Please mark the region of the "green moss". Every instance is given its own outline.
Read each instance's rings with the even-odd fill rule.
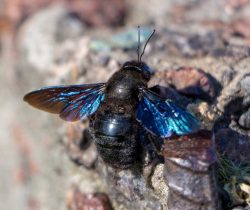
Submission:
[[[243,184],[245,186],[250,186],[250,162],[246,162],[237,164],[230,160],[225,157],[218,155],[218,168],[217,170],[219,183],[221,187],[228,195],[230,199],[230,203],[227,204],[227,206],[233,206],[235,205],[248,204],[249,206],[250,192],[243,190],[247,188],[242,188]]]

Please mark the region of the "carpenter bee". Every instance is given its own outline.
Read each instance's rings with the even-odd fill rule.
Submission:
[[[147,86],[152,74],[148,65],[141,60],[148,42],[155,32],[155,29],[148,39],[141,54],[140,45],[140,30],[138,30],[138,46],[137,50],[138,58],[136,61],[131,61],[124,63],[120,70],[114,73],[106,83],[76,85],[64,86],[55,86],[47,87],[31,92],[24,96],[24,100],[34,107],[51,113],[58,114],[63,119],[67,121],[75,121],[84,119],[89,117],[90,121],[90,131],[94,138],[95,144],[100,155],[104,162],[116,168],[127,168],[131,167],[137,158],[138,152],[138,145],[140,145],[137,131],[141,128],[155,136],[161,138],[165,138],[169,137],[173,134],[182,135],[190,133],[199,129],[199,122],[193,115],[182,108],[178,107],[173,101],[163,98],[150,90]]]

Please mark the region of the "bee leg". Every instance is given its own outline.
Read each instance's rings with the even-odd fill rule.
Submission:
[[[154,150],[157,154],[159,156],[163,156],[163,146],[162,148],[163,143],[163,139],[159,138],[157,138],[153,136],[150,134],[148,134],[148,138],[151,144],[154,149]]]
[[[146,131],[143,129],[139,129],[139,138],[141,143],[146,150],[147,150],[151,157],[156,158],[154,157],[159,157],[163,156],[162,153],[161,149],[163,141],[161,140],[163,139],[154,139],[154,137]]]

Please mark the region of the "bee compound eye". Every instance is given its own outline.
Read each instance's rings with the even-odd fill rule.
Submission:
[[[142,68],[143,71],[149,73],[147,74],[152,74],[153,72],[153,70],[146,64],[144,64]]]

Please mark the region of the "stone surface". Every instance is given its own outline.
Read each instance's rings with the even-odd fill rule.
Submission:
[[[250,95],[250,74],[246,74],[242,80],[240,82],[241,91],[246,95]]]
[[[65,145],[66,151],[72,161],[81,166],[83,166],[87,168],[92,168],[94,167],[97,160],[97,151],[94,145],[93,138],[92,140],[91,136],[86,127],[87,126],[80,122],[78,123],[70,123],[67,127],[67,133],[64,139],[64,143]]]
[[[210,131],[202,130],[197,133],[191,134],[186,136],[178,137],[171,137],[171,140],[165,142],[164,149],[164,157],[169,159],[173,161],[179,165],[185,168],[189,168],[194,171],[201,172],[206,172],[209,168],[209,166],[213,164],[216,160],[215,152],[212,144],[211,135]]]
[[[32,1],[24,0],[20,1],[12,0],[9,1],[5,0],[1,0],[0,19],[0,23],[4,19],[12,26],[12,30],[16,30],[22,22],[40,10],[46,7],[52,7],[55,5],[59,5],[64,6],[74,15],[80,17],[81,21],[91,26],[97,27],[104,26],[117,26],[123,23],[127,12],[126,8],[126,4],[124,0],[114,1],[105,1],[95,0],[91,1],[85,0],[73,0],[75,1],[67,0],[51,0],[53,1],[45,0],[40,0]]]
[[[107,195],[103,193],[87,194],[81,193],[78,189],[74,188],[73,188],[71,192],[68,195],[68,200],[67,204],[69,209],[72,210],[85,210],[89,209],[94,210],[111,210],[113,209],[111,205],[110,201]]]
[[[64,41],[68,39],[74,40],[75,39],[82,35],[84,27],[80,20],[70,14],[69,10],[62,6],[55,6],[42,10],[37,13],[24,23],[20,29],[18,36],[18,48],[19,52],[22,57],[22,62],[24,62],[31,68],[41,71],[49,71],[52,67],[55,61],[55,51],[58,45]]]
[[[163,162],[148,161],[149,156],[145,155],[144,163],[138,164],[138,168],[122,172],[109,169],[96,158],[94,151],[82,138],[85,124],[79,124],[68,133],[66,124],[55,117],[32,109],[22,102],[22,96],[30,90],[49,85],[105,82],[125,61],[138,58],[135,47],[137,40],[133,38],[131,47],[125,47],[130,43],[124,39],[132,29],[136,39],[136,25],[149,26],[150,32],[154,27],[156,31],[154,38],[150,41],[142,58],[154,71],[156,76],[158,72],[175,71],[181,67],[189,67],[193,69],[202,69],[205,75],[210,74],[223,87],[219,95],[214,94],[212,103],[205,102],[199,95],[192,98],[174,88],[161,78],[165,88],[158,87],[158,91],[165,97],[174,99],[176,103],[186,107],[200,118],[204,128],[211,129],[217,137],[230,139],[234,138],[241,141],[232,140],[234,147],[242,149],[244,155],[245,149],[240,147],[243,137],[247,140],[248,130],[239,120],[249,109],[250,100],[248,86],[250,64],[247,33],[243,32],[248,24],[249,5],[245,2],[199,0],[195,1],[173,0],[126,1],[126,5],[118,1],[110,5],[102,1],[88,1],[93,8],[89,10],[93,15],[88,15],[81,10],[89,7],[86,3],[81,5],[82,0],[68,1],[64,5],[67,15],[54,10],[50,3],[58,2],[45,0],[33,1],[0,0],[0,83],[1,119],[0,124],[1,180],[0,187],[5,190],[0,193],[0,209],[10,209],[14,210],[27,209],[41,210],[54,209],[66,210],[64,198],[69,186],[73,183],[85,195],[100,192],[108,193],[114,209],[165,209],[168,195],[168,191],[164,182]],[[120,44],[105,52],[99,50],[92,52],[90,48],[91,40],[108,40],[118,33]],[[197,209],[197,204],[185,200],[177,194],[171,193],[169,198],[174,204],[187,205],[183,208]],[[185,170],[182,165],[201,168],[194,153],[195,158],[189,160],[187,165],[182,163],[177,169],[196,177],[197,171]],[[189,77],[182,74],[176,81],[194,84],[198,77]],[[243,25],[243,30],[236,33],[229,27],[236,22]],[[15,51],[13,45],[22,46],[25,35],[25,51]],[[230,150],[237,160],[244,160],[239,151]],[[199,89],[211,93],[206,83]],[[225,134],[223,129],[231,129],[234,133]],[[52,10],[59,15],[50,15],[54,12],[45,13]],[[35,18],[42,13],[44,18]],[[83,21],[88,18],[88,27]],[[203,164],[208,159],[201,157]],[[111,27],[98,27],[106,24]],[[77,34],[82,27],[83,33]],[[96,10],[104,12],[96,14]],[[196,151],[190,147],[190,152]],[[47,7],[40,10],[43,5]],[[171,148],[176,152],[176,147]]]
[[[232,33],[238,35],[236,36],[241,36],[246,39],[246,40],[249,46],[250,42],[250,32],[249,28],[250,24],[249,17],[245,17],[241,19],[239,19],[235,21],[231,24],[232,29]]]
[[[213,144],[211,138],[211,133],[208,131],[200,131],[197,133],[182,137],[171,138],[165,142],[164,147],[165,169],[164,175],[169,187],[168,208],[177,210],[185,208],[190,209],[220,209],[218,194],[216,191],[216,186],[214,169],[216,158]]]
[[[152,187],[148,184],[148,177],[145,177],[140,171],[140,166],[136,165],[128,170],[117,170],[109,166],[105,166],[102,161],[98,166],[98,170],[102,175],[103,179],[106,180],[108,187],[108,193],[113,202],[115,209],[120,209],[122,205],[127,209],[153,209],[160,210],[166,208],[166,199],[159,199],[167,196],[167,190],[162,190],[161,195],[157,195],[154,191]],[[154,173],[154,176],[157,176],[162,179],[162,172],[158,170],[154,172],[155,167],[151,167],[151,174]],[[158,186],[154,181],[154,186],[156,187],[158,192],[165,187],[163,186]]]
[[[246,129],[250,130],[250,108],[249,110],[242,114],[239,119],[239,122],[238,122],[240,126],[241,126]]]
[[[204,100],[209,101],[213,100],[219,92],[220,86],[212,76],[206,73],[202,70],[189,67],[181,67],[180,69],[167,71],[157,73],[154,77],[159,78],[160,78],[160,80],[158,84],[164,86],[170,86],[174,87],[177,91],[184,95],[195,98],[200,98]]]
[[[127,12],[126,3],[124,0],[94,0],[90,1],[86,0],[80,0],[76,1],[72,1],[74,2],[69,1],[67,2],[71,5],[69,7],[86,23],[91,26],[100,27],[109,26],[109,27],[122,25],[123,22]]]
[[[179,42],[177,46],[181,49],[183,55],[188,57],[201,56],[208,54],[212,54],[215,50],[217,48],[220,46],[224,45],[223,44],[221,41],[221,35],[215,31],[216,32],[207,32],[209,33],[203,35],[199,34],[192,34],[187,37],[184,43],[183,42]]]
[[[223,92],[218,99],[218,103],[217,105],[220,110],[222,110],[228,114],[233,114],[238,112],[243,111],[248,108],[249,108],[250,104],[249,97],[249,82],[248,84],[249,77],[247,71],[247,69],[244,69],[237,74],[229,85],[225,88],[224,88]]]
[[[90,44],[90,48],[91,50],[96,52],[100,51],[107,52],[113,49],[121,48],[126,50],[131,49],[136,49],[138,45],[138,31],[137,27],[132,29],[128,30],[112,35],[112,37],[106,40],[100,40],[96,39],[92,40]],[[150,35],[151,35],[152,31],[149,27],[140,27],[140,42],[142,43],[146,42]]]
[[[235,76],[237,72],[233,69],[231,68],[227,68],[229,69],[224,70],[222,75],[221,82],[223,85],[224,86],[230,85],[229,84],[233,79]]]
[[[249,136],[240,134],[237,132],[233,130],[228,128],[223,128],[225,129],[221,129],[216,133],[215,138],[216,146],[219,153],[231,160],[235,162],[235,163],[246,162],[250,161],[250,156],[249,152],[250,148],[250,140]],[[240,150],[240,155],[239,153]]]

